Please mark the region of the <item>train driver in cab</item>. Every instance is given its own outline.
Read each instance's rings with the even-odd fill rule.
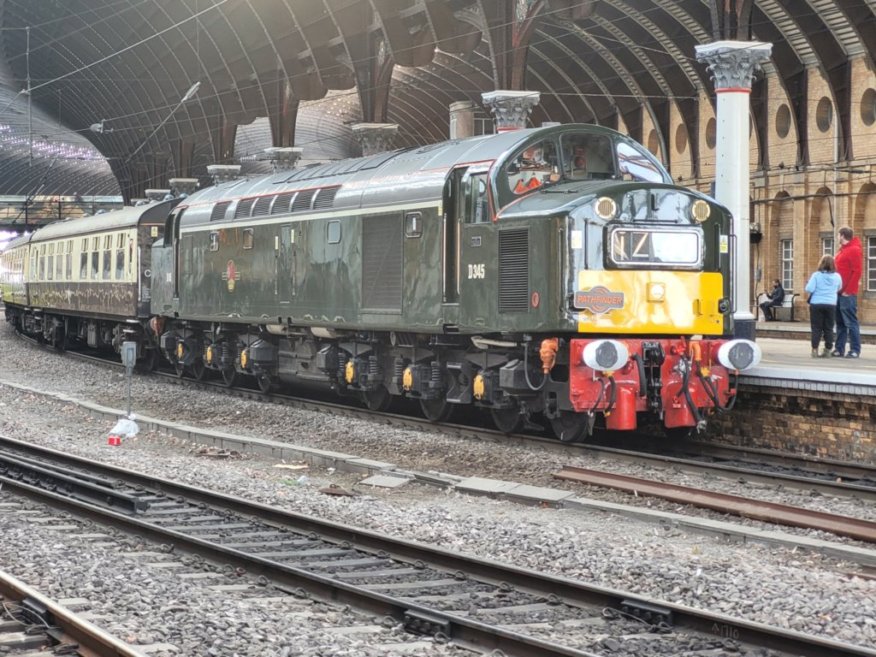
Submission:
[[[556,167],[552,166],[550,160],[555,160],[555,149],[552,142],[546,141],[531,146],[524,150],[511,165],[508,170],[510,176],[509,185],[515,194],[520,195],[540,187],[544,184],[550,182],[556,182],[559,178]]]

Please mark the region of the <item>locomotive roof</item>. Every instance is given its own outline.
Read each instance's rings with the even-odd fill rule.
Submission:
[[[180,199],[163,200],[137,206],[126,207],[101,214],[73,219],[68,219],[50,224],[35,232],[32,236],[32,242],[38,242],[67,237],[71,237],[110,230],[114,230],[136,226],[145,221],[152,221],[162,224],[173,207]]]
[[[233,180],[195,192],[183,202],[184,206],[212,205],[217,202],[274,195],[316,188],[338,188],[329,205],[334,209],[385,205],[400,202],[432,201],[440,199],[447,175],[452,168],[466,164],[491,163],[527,144],[550,136],[570,132],[585,132],[609,135],[636,144],[629,138],[608,128],[585,124],[568,124],[558,126],[526,129],[442,142],[414,148],[386,152],[371,156],[324,163],[278,172],[262,177]],[[209,221],[208,212],[187,213],[182,223],[199,223]]]

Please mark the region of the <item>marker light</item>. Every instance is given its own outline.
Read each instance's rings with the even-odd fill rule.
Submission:
[[[582,355],[582,360],[585,365],[595,370],[604,371],[614,371],[623,367],[629,359],[629,352],[626,345],[616,340],[596,340],[587,344],[584,348]]]
[[[755,342],[744,339],[738,339],[726,342],[718,349],[718,360],[726,368],[740,371],[754,367],[760,363],[762,356],[762,350]]]

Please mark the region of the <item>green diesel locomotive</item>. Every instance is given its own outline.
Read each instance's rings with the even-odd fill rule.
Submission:
[[[384,408],[394,395],[417,399],[427,418],[442,421],[461,403],[488,408],[499,429],[509,432],[543,416],[563,441],[587,436],[597,423],[613,430],[632,430],[645,413],[657,417],[666,428],[686,431],[703,426],[708,415],[733,406],[736,372],[756,365],[761,355],[756,343],[732,339],[731,218],[727,210],[702,194],[677,186],[650,152],[624,135],[605,128],[574,124],[502,133],[311,166],[220,184],[168,205],[165,226],[126,232],[131,257],[117,266],[128,268],[139,295],[114,316],[76,316],[69,298],[80,289],[71,283],[67,294],[40,297],[51,305],[34,306],[34,298],[7,306],[7,316],[48,336],[48,326],[94,326],[95,338],[123,335],[138,342],[140,356],[150,363],[158,348],[183,377],[218,373],[230,386],[241,376],[254,376],[262,390],[303,381],[328,383],[341,394],[360,396],[369,408]],[[23,263],[23,281],[40,272],[38,255],[9,254],[11,264]],[[77,219],[60,232],[75,248]],[[63,308],[51,307],[52,299],[67,298]]]
[[[502,133],[301,168],[257,179],[233,181],[195,193],[175,207],[153,252],[152,314],[163,352],[181,370],[200,376],[212,368],[230,384],[241,374],[255,375],[262,389],[303,379],[330,382],[339,392],[359,394],[370,408],[382,408],[396,394],[418,399],[427,418],[441,421],[460,403],[487,407],[501,430],[515,431],[533,414],[544,415],[563,440],[586,436],[600,417],[610,429],[635,429],[639,413],[654,413],[670,428],[700,427],[710,412],[727,408],[735,395],[734,372],[755,365],[760,355],[752,342],[731,340],[731,219],[727,210],[701,194],[675,186],[661,165],[640,145],[615,131],[587,125],[567,125]]]

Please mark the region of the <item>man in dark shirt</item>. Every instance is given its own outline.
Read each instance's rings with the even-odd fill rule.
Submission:
[[[781,306],[784,300],[785,292],[780,281],[777,279],[773,281],[773,288],[771,292],[767,294],[767,299],[760,304],[760,307],[764,315],[765,321],[775,321],[775,316],[772,311],[772,307]]]

